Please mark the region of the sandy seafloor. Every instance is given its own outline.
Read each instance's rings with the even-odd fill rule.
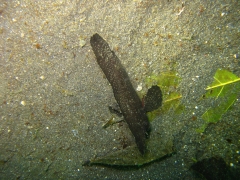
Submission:
[[[239,168],[240,152],[240,105],[239,96],[229,111],[225,113],[217,124],[210,125],[202,134],[195,132],[203,123],[201,116],[212,103],[198,100],[205,93],[205,89],[213,80],[213,76],[218,68],[226,69],[240,77],[239,58],[240,48],[240,2],[236,0],[221,0],[217,1],[205,0],[178,1],[174,0],[149,1],[137,0],[116,1],[110,0],[93,1],[87,0],[59,0],[55,1],[1,0],[0,5],[0,114],[0,179],[165,179],[193,179],[193,172],[188,169],[195,161],[214,156],[220,156],[233,168]],[[182,79],[179,89],[183,97],[181,102],[186,106],[184,112],[173,117],[171,113],[158,117],[153,121],[165,128],[164,133],[174,138],[174,146],[176,153],[169,157],[138,168],[120,169],[101,166],[82,166],[83,162],[87,159],[107,153],[116,148],[121,149],[121,139],[122,133],[130,132],[126,126],[113,125],[106,129],[101,126],[112,116],[107,107],[115,102],[111,87],[107,81],[97,63],[89,42],[90,38],[94,33],[99,33],[116,53],[128,73],[135,88],[142,83],[144,88],[144,79],[152,73],[157,74],[171,70],[175,70]]]

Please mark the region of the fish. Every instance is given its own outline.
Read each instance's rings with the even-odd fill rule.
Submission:
[[[119,106],[124,119],[127,123],[129,128],[135,139],[136,144],[141,154],[144,155],[147,149],[146,146],[146,140],[150,133],[151,128],[150,123],[147,116],[145,108],[142,104],[142,102],[139,97],[133,86],[127,73],[121,62],[114,52],[111,49],[106,41],[97,33],[90,38],[90,43],[98,64],[102,70],[111,85],[113,92],[115,98]]]

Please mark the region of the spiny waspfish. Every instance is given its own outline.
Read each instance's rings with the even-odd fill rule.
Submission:
[[[96,33],[91,37],[90,42],[94,53],[96,57],[97,62],[111,85],[113,90],[114,96],[120,108],[124,118],[128,125],[132,133],[135,138],[135,141],[140,152],[143,154],[146,152],[146,139],[150,132],[150,124],[147,117],[146,113],[148,108],[143,107],[142,103],[138,95],[132,85],[129,78],[127,73],[118,58],[115,54],[110,48],[108,44],[100,35]],[[160,106],[162,101],[162,94],[160,88],[153,86],[152,91],[159,96],[157,104]],[[155,99],[153,98],[147,98],[150,99]]]

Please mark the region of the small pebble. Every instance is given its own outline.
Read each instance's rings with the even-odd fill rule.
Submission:
[[[221,15],[222,16],[223,16],[227,13],[222,12]]]
[[[143,90],[142,89],[142,83],[140,83],[137,88],[136,90],[139,91]]]
[[[235,54],[233,55],[235,59],[238,59],[239,55],[237,54]]]
[[[74,136],[77,136],[78,134],[78,130],[73,129],[72,132]]]
[[[24,106],[26,105],[26,102],[25,101],[21,101],[21,103],[20,104]]]
[[[81,39],[79,41],[80,48],[81,47],[85,46],[86,42],[85,40]]]
[[[40,79],[44,80],[46,78],[44,76],[40,76]]]

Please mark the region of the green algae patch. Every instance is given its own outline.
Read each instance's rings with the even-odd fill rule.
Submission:
[[[180,81],[181,83],[181,79],[179,76],[178,77],[176,72],[175,72],[169,71],[171,72],[166,72],[159,75],[152,74],[152,75],[147,77],[145,81],[147,87],[151,87],[154,83],[155,84],[160,87],[163,93],[163,100],[162,107],[154,111],[150,112],[147,113],[149,120],[151,121],[156,117],[162,114],[166,114],[167,113],[171,110],[175,113],[173,114],[178,114],[182,113],[185,108],[181,103],[181,99],[182,97],[181,93],[177,91]]]
[[[234,74],[226,70],[224,70],[218,69],[215,74],[213,83],[206,88],[207,91],[203,98],[214,98],[214,102],[215,106],[211,107],[202,115],[202,119],[204,120],[204,124],[198,129],[196,131],[200,133],[204,132],[206,128],[209,123],[217,123],[221,118],[224,113],[226,113],[236,100],[238,95],[240,91],[240,78]]]
[[[162,158],[172,153],[173,153],[173,142],[172,137],[169,137],[163,133],[162,134],[163,130],[159,128],[157,128],[158,130],[154,129],[151,133],[151,134],[147,142],[147,147],[148,151],[143,155],[140,153],[136,145],[129,146],[124,149],[108,153],[103,156],[97,157],[87,161],[88,163],[83,165],[95,165],[126,166],[141,166]]]

